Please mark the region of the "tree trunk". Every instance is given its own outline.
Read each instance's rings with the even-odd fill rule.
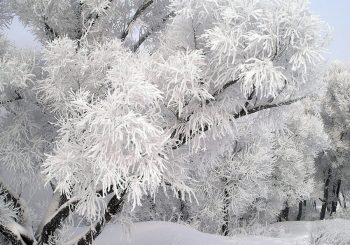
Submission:
[[[320,220],[323,220],[325,218],[326,210],[328,205],[329,191],[329,186],[332,174],[332,170],[333,169],[329,168],[327,176],[325,183],[324,190],[324,197],[322,201],[322,206],[320,214]]]
[[[336,213],[337,205],[339,199],[339,195],[341,184],[341,180],[339,180],[335,183],[337,184],[333,187],[333,191],[335,199],[335,200],[332,201],[332,205],[331,214],[334,213]]]
[[[184,201],[181,191],[178,191],[178,196],[180,203],[180,208],[179,206],[180,212],[180,216],[179,218],[180,220],[185,222],[188,221],[188,220],[190,216],[188,210],[188,208],[185,201]]]
[[[347,208],[346,203],[346,197],[344,193],[344,191],[342,191],[343,201],[343,208],[347,209],[345,208]]]
[[[300,221],[302,216],[303,203],[301,200],[299,203],[299,209],[297,217],[297,221]]]
[[[278,219],[279,222],[288,221],[289,217],[289,209],[288,202],[285,202],[284,207],[284,208],[281,212]]]
[[[221,229],[222,233],[222,235],[227,236],[228,236],[229,232],[229,199],[229,193],[227,189],[228,188],[224,188],[224,203],[223,210],[224,216],[223,220],[224,222]]]

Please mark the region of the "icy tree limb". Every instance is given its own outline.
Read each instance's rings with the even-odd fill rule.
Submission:
[[[269,109],[290,105],[301,100],[305,99],[305,97],[302,97],[294,99],[278,103],[272,104],[263,105],[251,108],[252,109],[247,109],[243,108],[239,113],[233,115],[233,118],[236,119],[249,115],[262,111]],[[209,130],[211,128],[207,125],[202,126],[204,127],[199,127],[194,131],[191,132],[190,136],[188,136],[180,135],[178,140],[177,141],[172,147],[172,149],[177,149],[184,145],[190,140],[194,138],[197,134],[203,133]],[[174,130],[171,135],[171,138],[175,138],[177,129],[174,129]],[[191,119],[189,118],[186,120],[188,121]]]
[[[65,195],[61,195],[59,201],[58,199],[59,205],[59,207],[46,222],[42,227],[41,233],[37,232],[40,234],[40,239],[39,244],[46,244],[51,236],[53,236],[56,230],[61,228],[64,221],[69,215],[72,211],[74,211],[78,202],[79,201],[75,200],[71,199],[72,200],[67,201],[67,197]]]
[[[13,192],[9,190],[10,189],[6,187],[0,179],[0,195],[5,197],[5,202],[12,202],[15,208],[17,208],[19,211],[20,218],[19,216],[17,220],[16,218],[16,221],[21,221],[25,210],[24,209],[21,204],[20,198],[16,196]]]
[[[64,221],[69,215],[69,214],[75,210],[77,204],[78,204],[79,200],[75,199],[68,199],[66,195],[62,194],[56,193],[53,197],[51,202],[47,209],[46,213],[43,219],[36,232],[36,235],[39,241],[39,244],[46,244],[51,236],[53,236],[56,230],[61,228]],[[113,188],[109,188],[111,189],[106,193],[109,194],[113,192]],[[102,189],[96,192],[102,196]]]
[[[94,224],[92,228],[86,233],[81,237],[79,238],[73,239],[75,240],[67,243],[67,244],[71,245],[75,244],[80,245],[87,245],[92,244],[92,241],[96,239],[100,234],[107,223],[108,224],[112,219],[112,218],[122,210],[126,195],[127,191],[127,189],[125,189],[121,194],[119,199],[116,195],[112,197],[107,206],[107,208],[105,212],[103,220],[100,221]]]
[[[13,244],[16,245],[31,245],[35,243],[36,242],[33,235],[32,235],[31,231],[30,231],[21,225],[14,221],[7,223],[0,222],[0,233],[2,233],[5,238]]]
[[[152,5],[154,1],[152,0],[144,0],[144,2],[142,4],[136,11],[132,18],[128,23],[125,29],[122,33],[121,38],[121,39],[123,42],[129,33],[131,27],[136,20],[146,11],[148,7]]]
[[[6,227],[2,224],[0,222],[0,234],[1,232],[3,236],[14,245],[32,244],[34,243],[26,243],[19,234],[15,232],[10,230],[10,229]]]
[[[137,42],[132,46],[131,50],[134,52],[136,52],[143,43],[145,41],[149,38],[149,36],[160,29],[162,26],[162,25],[166,23],[170,18],[175,16],[175,13],[173,12],[171,12],[162,19],[161,24],[160,22],[157,26],[153,27],[141,36]]]
[[[91,13],[87,16],[86,20],[84,20],[82,24],[83,28],[82,32],[80,29],[78,32],[78,38],[77,36],[78,43],[77,43],[79,48],[80,47],[80,43],[82,38],[86,36],[90,28],[95,25],[96,21],[100,18],[100,14],[95,12],[92,13]],[[105,6],[104,9],[106,11],[110,8],[110,4],[114,1],[113,0],[109,0],[109,5]],[[84,26],[88,25],[89,27],[87,28]],[[80,9],[82,6],[82,4],[80,4]],[[81,10],[80,11],[81,13]]]

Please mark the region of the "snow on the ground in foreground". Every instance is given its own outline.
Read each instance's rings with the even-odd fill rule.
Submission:
[[[228,241],[223,237],[204,233],[197,231],[194,229],[183,225],[166,222],[142,222],[133,224],[129,236],[125,233],[120,225],[111,225],[106,228],[93,244],[96,245],[230,245],[233,243]]]
[[[317,221],[295,221],[279,223],[274,224],[268,227],[270,231],[264,236],[237,236],[229,238],[203,233],[186,226],[178,224],[165,222],[143,222],[132,225],[129,236],[126,234],[121,225],[109,225],[97,239],[93,244],[96,245],[306,245],[310,244],[310,237],[313,230],[318,227],[327,226],[338,229],[350,229],[350,220],[346,220],[336,219],[337,220]],[[320,243],[323,244],[332,244],[330,243]]]

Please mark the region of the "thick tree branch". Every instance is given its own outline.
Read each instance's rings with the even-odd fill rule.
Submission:
[[[60,196],[59,204],[59,208],[55,213],[43,227],[41,232],[39,244],[47,244],[49,240],[50,237],[53,236],[56,230],[62,227],[63,221],[69,216],[70,212],[74,211],[78,202],[78,201],[69,202],[65,194]]]
[[[0,233],[2,233],[5,238],[14,245],[32,245],[34,242],[29,239],[25,237],[21,238],[23,237],[21,236],[3,225],[3,224],[0,223]]]
[[[17,222],[22,220],[22,216],[24,213],[24,209],[21,204],[19,197],[16,197],[0,180],[0,195],[5,197],[5,202],[12,202],[15,208],[19,210],[19,215],[21,216],[17,218],[19,219],[16,219]]]
[[[24,227],[17,223],[13,221],[13,223],[10,223],[6,225],[0,222],[0,233],[2,233],[5,238],[13,244],[17,245],[32,245],[36,242],[33,236],[30,235],[30,234]]]
[[[135,13],[131,19],[128,23],[125,29],[122,33],[121,36],[121,40],[124,41],[127,36],[129,32],[131,27],[136,20],[142,15],[149,6],[153,4],[154,1],[152,0],[144,0],[144,1],[141,6],[137,9]]]
[[[69,200],[66,195],[62,194],[59,198],[58,203],[58,207],[57,209],[44,225],[37,231],[37,234],[40,234],[39,244],[46,244],[51,236],[54,235],[54,234],[56,230],[61,228],[64,221],[69,215],[69,214],[75,210],[77,203],[78,205],[78,200]],[[96,193],[102,196],[103,195],[102,190],[100,190],[96,192]],[[110,188],[108,192],[105,194],[109,194],[113,192],[113,188]]]
[[[110,222],[112,220],[113,216],[120,212],[122,209],[125,198],[127,192],[126,188],[121,194],[119,200],[116,195],[113,196],[109,202],[106,209],[103,220],[98,222],[94,225],[93,229],[91,229],[76,242],[77,245],[87,245],[92,244],[92,241],[95,240],[102,231],[106,224]]]

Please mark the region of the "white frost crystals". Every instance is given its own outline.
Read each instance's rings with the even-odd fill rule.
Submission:
[[[57,190],[70,196],[81,198],[77,208],[78,212],[94,219],[98,218],[104,206],[101,198],[107,195],[112,189],[118,197],[124,190],[128,188],[128,195],[135,204],[140,204],[140,197],[149,192],[155,192],[162,180],[165,158],[164,147],[167,137],[161,126],[162,120],[160,113],[159,102],[162,98],[160,91],[146,80],[145,71],[142,65],[143,59],[137,55],[129,53],[117,42],[105,44],[114,54],[112,65],[103,78],[110,86],[104,95],[95,94],[81,83],[78,92],[61,91],[67,94],[65,105],[69,108],[62,116],[60,123],[59,140],[53,155],[50,155],[44,165],[47,181],[57,181]],[[75,73],[55,74],[56,77],[75,75]],[[90,58],[90,62],[94,67],[94,59]],[[84,67],[79,64],[74,67]],[[58,63],[63,61],[59,58]]]

